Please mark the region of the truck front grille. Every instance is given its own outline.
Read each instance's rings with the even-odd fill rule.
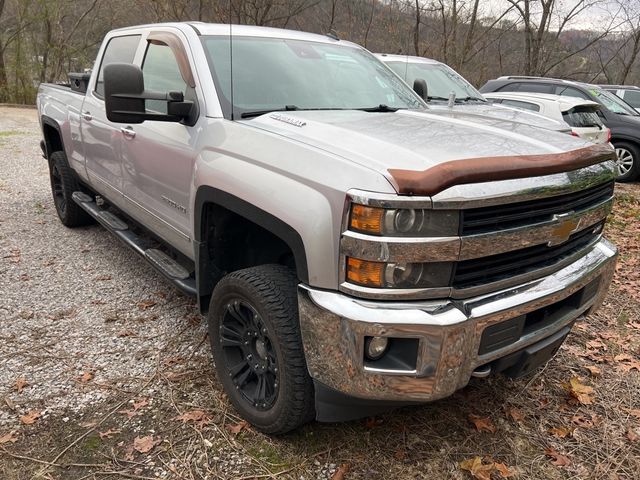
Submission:
[[[560,214],[572,211],[579,212],[606,201],[613,196],[614,182],[610,181],[591,188],[572,193],[516,203],[462,210],[461,235],[470,235],[519,227],[551,220],[554,214]]]
[[[538,245],[515,251],[474,259],[462,261],[456,264],[453,279],[453,287],[460,289],[472,287],[478,285],[483,285],[530,272],[546,267],[552,266],[583,249],[598,237],[602,231],[603,221],[574,234],[564,243],[556,246]]]

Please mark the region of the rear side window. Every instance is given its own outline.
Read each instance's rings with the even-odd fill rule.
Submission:
[[[574,107],[574,108],[563,113],[563,118],[566,123],[573,127],[583,128],[584,127],[593,127],[595,126],[600,127],[604,126],[596,111],[589,107],[588,108],[580,107]]]
[[[528,102],[516,100],[508,99],[503,99],[501,104],[527,110],[538,112],[540,111],[540,107],[536,104]]]
[[[623,97],[625,101],[635,108],[640,108],[640,91],[632,90],[625,90],[624,93],[624,97]]]
[[[155,43],[149,43],[143,64],[144,84],[145,90],[151,90],[163,92],[178,91],[186,94],[187,85],[181,75],[177,60],[169,46]],[[146,100],[146,109],[161,113],[167,113],[167,101]]]
[[[96,94],[102,98],[104,95],[104,89],[103,74],[104,66],[113,63],[132,63],[141,37],[140,35],[131,35],[127,36],[114,37],[110,39],[105,50],[102,60],[95,89]]]
[[[499,91],[529,92],[532,93],[552,93],[553,85],[543,84],[545,83],[525,82],[513,82],[502,87]]]
[[[577,89],[572,87],[562,86],[556,86],[555,94],[563,96],[582,98],[581,99],[591,100],[589,95]]]

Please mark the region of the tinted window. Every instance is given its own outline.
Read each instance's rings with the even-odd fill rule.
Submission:
[[[629,104],[616,95],[608,91],[602,89],[598,87],[593,86],[589,88],[589,93],[598,101],[611,111],[618,114],[633,116],[639,116],[638,112],[632,108]]]
[[[528,110],[539,112],[540,108],[537,104],[531,103],[523,101],[508,99],[503,99],[501,104],[505,105]]]
[[[640,108],[640,91],[632,90],[625,90],[624,93],[624,97],[623,97],[625,101],[635,108]]]
[[[103,72],[104,66],[113,63],[132,63],[134,59],[138,44],[140,39],[140,35],[131,35],[129,36],[114,37],[108,43],[103,56],[98,75],[95,91],[101,98],[104,94],[103,77]]]
[[[566,123],[573,127],[591,127],[598,126],[602,128],[603,124],[598,115],[596,110],[590,107],[575,107],[567,112],[563,112],[563,118]]]
[[[181,92],[185,95],[187,86],[181,75],[177,61],[175,56],[168,46],[154,43],[149,43],[142,68],[144,76],[144,82],[145,90],[150,90],[162,92],[177,91]],[[146,109],[162,113],[167,113],[167,102],[155,100],[146,100]]]
[[[555,92],[558,95],[564,96],[575,97],[588,100],[592,100],[589,95],[577,89],[572,87],[562,86],[557,86]]]
[[[552,93],[553,85],[543,84],[545,83],[527,82],[515,82],[504,86],[498,91],[516,91],[520,92],[543,93]]]

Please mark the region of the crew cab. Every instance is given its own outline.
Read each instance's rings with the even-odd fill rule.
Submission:
[[[502,372],[515,377],[529,373],[552,357],[574,325],[601,305],[614,271],[617,248],[603,237],[603,225],[612,207],[615,162],[613,150],[568,135],[505,120],[482,123],[433,113],[421,97],[361,46],[329,36],[268,28],[197,23],[169,23],[124,28],[107,33],[91,75],[71,75],[72,87],[41,84],[37,101],[56,212],[64,225],[74,227],[96,221],[143,257],[180,290],[195,297],[207,320],[216,373],[234,408],[259,430],[273,434],[285,433],[311,420],[338,421],[366,416],[394,406],[432,401],[450,395],[474,378]]]

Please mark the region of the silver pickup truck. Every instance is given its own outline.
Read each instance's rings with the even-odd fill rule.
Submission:
[[[552,357],[575,323],[600,306],[614,271],[616,248],[603,237],[603,226],[612,206],[615,164],[613,150],[560,133],[494,118],[486,123],[432,113],[421,96],[365,49],[334,37],[265,28],[178,22],[114,30],[105,36],[92,75],[72,75],[72,86],[41,85],[37,102],[55,206],[62,223],[70,228],[96,221],[140,254],[180,290],[196,296],[202,313],[206,313],[217,375],[236,409],[259,430],[277,435],[311,420],[336,421],[366,416],[399,405],[427,402],[450,395],[474,378],[500,372],[515,377],[529,373]]]

